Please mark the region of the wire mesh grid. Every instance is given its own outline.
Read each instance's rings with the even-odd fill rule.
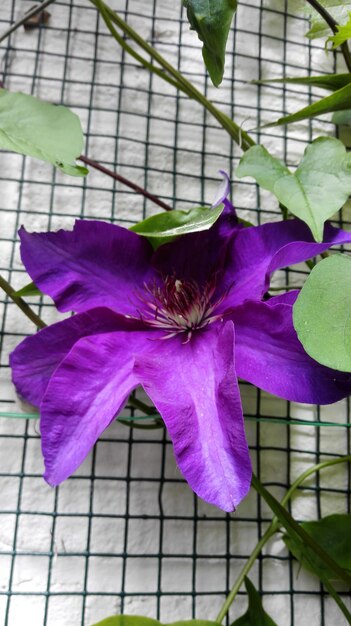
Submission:
[[[121,612],[146,615],[168,621],[198,617],[213,619],[243,564],[271,519],[271,513],[252,492],[234,515],[227,515],[195,498],[177,471],[169,440],[163,430],[146,431],[131,429],[115,422],[100,439],[90,456],[72,478],[53,491],[43,482],[40,439],[35,420],[19,419],[34,410],[17,399],[9,377],[8,354],[22,338],[36,330],[11,301],[0,295],[1,329],[0,410],[0,621],[6,626],[18,626],[25,616],[27,626],[90,625],[108,615]],[[19,30],[0,46],[4,86],[68,105],[80,115],[86,135],[85,154],[135,181],[178,209],[211,202],[221,167],[234,179],[234,199],[241,216],[256,223],[280,216],[274,200],[251,183],[235,181],[234,170],[241,152],[203,109],[136,65],[112,40],[94,8],[87,1],[57,0],[50,8],[50,24],[31,31]],[[309,89],[275,86],[261,88],[247,82],[259,78],[329,72],[334,68],[334,59],[325,55],[321,42],[311,44],[304,36],[308,25],[305,17],[294,13],[295,5],[279,0],[241,2],[229,42],[225,78],[220,90],[213,89],[203,69],[199,45],[189,30],[180,6],[156,0],[115,0],[110,2],[134,27],[223,110],[246,128],[255,128],[312,101]],[[15,288],[27,283],[19,255],[17,229],[23,223],[30,231],[70,227],[76,217],[104,219],[127,226],[160,209],[95,170],[84,181],[67,177],[44,164],[13,154],[1,153],[0,270]],[[321,409],[284,402],[243,383],[241,387],[252,460],[259,478],[279,497],[301,471],[325,458],[350,453],[348,400]],[[344,624],[343,619],[316,579],[298,570],[279,537],[274,538],[257,561],[250,575],[263,595],[264,605],[280,626]],[[309,481],[291,507],[297,519],[312,519],[336,511],[349,512],[350,475],[343,466]],[[327,122],[318,120],[276,130],[260,130],[259,139],[292,167],[297,164],[307,141],[333,129]],[[0,7],[1,31],[31,7],[31,0],[4,0]],[[59,317],[49,299],[28,299],[48,324]],[[304,266],[276,275],[275,285],[300,284]],[[231,620],[245,610],[246,597],[240,592],[230,614]]]

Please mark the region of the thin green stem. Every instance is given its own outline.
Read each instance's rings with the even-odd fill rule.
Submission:
[[[315,266],[315,264],[312,259],[308,259],[310,260],[306,260],[305,263],[310,270],[312,270]]]
[[[216,619],[217,622],[221,623],[227,614],[240,588],[259,554],[264,546],[277,531],[280,526],[278,518],[274,516],[271,523],[260,540],[254,548],[249,558],[242,569],[223,605]],[[281,501],[280,505],[285,506],[303,482],[312,475],[317,472],[335,465],[347,462],[351,462],[351,454],[343,457],[319,463],[313,466],[300,475],[294,482]],[[330,589],[328,589],[332,596],[337,601]]]
[[[328,566],[336,577],[344,582],[350,587],[351,585],[351,577],[349,573],[337,563],[311,535],[301,526],[279,502],[264,486],[254,474],[252,477],[252,486],[263,498],[279,520],[280,524],[285,528],[289,536],[304,553],[304,558],[329,591],[334,599],[337,597],[337,593],[330,581],[320,570],[316,573],[315,556]],[[345,616],[349,624],[351,624],[351,615],[340,597],[338,597],[337,604]]]
[[[251,137],[226,115],[222,112],[211,102],[189,81],[169,63],[166,60],[155,48],[150,45],[129,25],[102,0],[90,0],[94,6],[98,9],[106,23],[110,31],[117,40],[119,44],[136,58],[148,69],[169,82],[195,100],[204,106],[227,131],[236,143],[246,150],[255,144]],[[156,67],[140,56],[136,57],[136,54],[121,37],[112,27],[111,21],[115,24],[157,63],[164,71]]]
[[[302,289],[302,285],[285,285],[287,286],[275,287],[269,287],[269,290],[267,291],[283,291],[283,290],[287,291],[299,289]]]
[[[122,424],[127,426],[130,428],[134,428],[144,430],[151,430],[164,428],[164,424],[163,421],[159,420],[154,420],[153,422],[146,424],[141,424],[131,418],[123,418],[119,417],[117,421]]]
[[[141,401],[135,397],[131,395],[128,399],[128,404],[144,412],[146,415],[151,416],[159,415],[156,410],[155,407],[152,407]]]
[[[280,524],[286,529],[291,537],[301,542],[309,548],[332,570],[334,574],[348,585],[351,586],[351,575],[338,564],[301,526],[268,490],[263,485],[253,473],[251,483],[253,487],[263,498],[279,520]],[[308,559],[308,553],[306,552],[305,558]]]
[[[154,73],[173,86],[177,89],[180,89],[179,83],[166,75],[165,72],[154,66],[143,57],[137,53],[115,29],[107,11],[107,7],[99,0],[90,0],[100,13],[112,35],[123,49],[134,58],[149,71]]]
[[[243,583],[245,578],[249,572],[253,565],[256,559],[264,546],[268,541],[275,533],[277,529],[272,529],[272,523],[256,545],[242,569],[240,573],[224,603],[215,621],[220,624],[228,613],[231,606],[240,588]]]
[[[7,30],[0,36],[0,44],[14,32],[23,25],[31,18],[42,12],[42,11],[56,0],[45,0],[40,4],[35,6],[26,13]]]
[[[350,624],[351,626],[351,615],[341,598],[334,587],[330,582],[326,576],[321,580],[329,593],[333,598],[336,603],[339,607],[341,611],[344,615],[349,625]]]
[[[13,301],[32,322],[39,328],[43,328],[47,325],[44,322],[31,308],[22,298],[15,295],[15,291],[9,283],[0,275],[0,286],[3,290]]]
[[[345,455],[345,456],[335,459],[319,463],[313,466],[301,474],[293,483],[281,501],[281,505],[285,506],[292,497],[295,492],[305,480],[315,473],[324,469],[340,464],[344,463],[351,462],[351,455]]]

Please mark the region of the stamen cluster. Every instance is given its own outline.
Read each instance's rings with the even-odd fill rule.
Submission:
[[[212,302],[216,288],[215,281],[208,282],[202,288],[194,281],[180,280],[173,276],[166,276],[162,285],[157,284],[149,285],[145,284],[145,291],[147,295],[139,295],[139,299],[143,302],[144,306],[140,316],[143,321],[150,326],[166,331],[171,331],[163,338],[168,339],[180,333],[187,333],[186,343],[190,340],[194,330],[203,328],[221,317],[212,314],[222,299]]]

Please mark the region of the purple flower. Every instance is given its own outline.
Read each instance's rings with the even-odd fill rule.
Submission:
[[[324,243],[314,243],[307,225],[295,220],[244,228],[239,224],[229,202],[225,200],[225,211],[210,230],[185,236],[154,251],[146,239],[124,228],[97,221],[76,221],[74,230],[51,233],[29,233],[20,229],[22,259],[31,278],[42,291],[52,297],[60,311],[75,311],[76,315],[44,329],[23,341],[11,355],[13,379],[19,393],[33,404],[40,405],[42,446],[46,469],[45,478],[52,485],[57,485],[76,470],[101,434],[114,419],[135,387],[141,384],[162,416],[171,437],[178,466],[191,487],[201,498],[231,512],[249,491],[251,477],[251,465],[245,434],[237,376],[269,392],[290,400],[311,403],[332,403],[348,395],[351,388],[351,375],[329,369],[313,361],[304,351],[296,336],[292,322],[292,307],[297,291],[264,300],[271,274],[278,269],[310,258],[334,245],[351,241],[351,235],[326,224]]]

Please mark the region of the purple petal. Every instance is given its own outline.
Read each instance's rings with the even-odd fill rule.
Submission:
[[[286,304],[293,305],[295,302],[300,291],[299,289],[294,289],[279,295],[269,298],[266,302],[266,304],[270,306],[274,306],[278,304]]]
[[[216,191],[215,197],[211,208],[216,208],[226,200],[229,194],[230,190],[230,180],[228,174],[223,170],[219,170],[219,173],[222,175],[223,179],[220,183]]]
[[[351,375],[333,370],[319,364],[307,355],[297,337],[292,320],[292,306],[282,302],[283,296],[278,296],[280,303],[274,303],[275,297],[267,302],[249,301],[231,311],[230,317],[234,322],[236,334],[236,359],[238,376],[270,393],[292,401],[315,404],[327,404],[335,402],[351,394]],[[287,303],[291,297],[289,293],[286,298]]]
[[[163,276],[176,276],[179,280],[194,281],[202,286],[215,278],[219,281],[226,264],[227,251],[235,235],[243,227],[237,221],[234,209],[226,207],[219,218],[209,230],[185,235],[170,243],[160,246],[155,253],[152,262],[156,272]]]
[[[151,332],[146,331],[126,332],[122,331],[97,335],[80,339],[55,371],[49,383],[41,405],[41,419],[40,424],[42,439],[42,447],[46,470],[44,476],[49,484],[57,485],[73,473],[81,464],[99,437],[123,406],[129,394],[138,385],[138,380],[133,370],[136,355],[149,348]]]
[[[130,301],[134,296],[136,289],[140,288],[149,277],[149,267],[152,249],[146,239],[127,229],[99,221],[88,221],[76,220],[73,231],[62,231],[47,233],[29,233],[22,227],[19,232],[21,240],[21,254],[23,263],[35,284],[45,293],[53,298],[59,311],[70,311],[81,312],[103,305],[124,314],[134,312],[135,308]]]
[[[157,347],[157,361],[154,357],[137,360],[136,366],[146,391],[163,417],[173,443],[176,460],[183,475],[198,496],[226,511],[233,511],[249,491],[251,478],[251,464],[245,435],[240,397],[234,365],[234,329],[231,322],[224,325],[211,326],[208,330],[194,334],[188,344],[182,344],[179,337],[161,342]]]
[[[97,308],[85,313],[79,314],[47,327],[41,330],[36,334],[28,337],[21,342],[10,355],[10,363],[12,370],[12,378],[18,393],[29,402],[35,405],[39,405],[45,392],[51,376],[58,365],[65,357],[76,342],[82,337],[129,327],[133,324],[107,308]]]
[[[289,220],[275,223],[269,223],[261,226],[245,228],[238,231],[228,256],[225,275],[223,279],[223,288],[229,288],[233,285],[225,303],[227,307],[240,305],[247,299],[260,299],[269,287],[270,276],[275,270],[304,261],[323,252],[333,245],[340,245],[351,241],[351,234],[333,227],[327,223],[325,227],[323,243],[316,243],[313,239],[310,229],[301,220]]]

